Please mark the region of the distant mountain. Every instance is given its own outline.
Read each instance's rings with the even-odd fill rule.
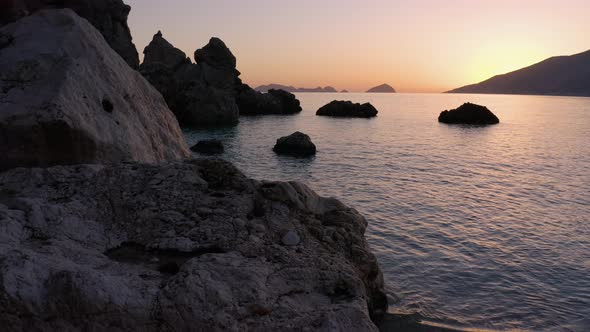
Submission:
[[[576,55],[552,57],[534,65],[512,72],[505,74],[496,76],[481,83],[465,86],[448,92],[450,93],[470,93],[493,94],[518,94],[541,95],[587,96],[590,96],[590,50]]]
[[[383,84],[372,88],[367,91],[367,93],[394,93],[396,92],[394,88],[387,84]]]
[[[349,91],[345,89],[339,92],[343,93],[349,93]]]
[[[290,92],[324,92],[333,93],[338,91],[331,86],[312,88],[297,88],[292,86],[288,86],[277,84],[271,84],[267,85],[262,85],[254,89],[260,92],[266,92],[271,89],[281,89]]]
[[[292,86],[288,86],[277,84],[269,84],[267,85],[262,85],[255,88],[254,90],[261,92],[267,92],[268,90],[275,89],[279,89],[284,90],[290,92],[294,92],[298,89]]]
[[[310,88],[299,88],[294,92],[322,92],[333,93],[338,91],[333,87],[329,86],[328,86],[324,87]]]

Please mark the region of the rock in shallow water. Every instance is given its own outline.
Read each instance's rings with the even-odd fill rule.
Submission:
[[[266,93],[262,93],[254,90],[245,84],[238,87],[237,98],[236,100],[240,111],[240,115],[287,115],[296,114],[302,111],[299,100],[292,93],[282,90],[271,89]]]
[[[140,69],[141,73],[162,93],[168,104],[177,117],[181,125],[192,127],[235,125],[238,121],[238,115],[296,114],[301,111],[300,103],[293,94],[280,90],[273,90],[263,94],[250,88],[247,84],[243,84],[239,78],[240,73],[236,68],[236,59],[225,43],[218,38],[211,38],[208,44],[194,53],[196,64],[191,63],[184,53],[173,46],[163,38],[162,33],[158,32],[153,38],[152,42],[144,50],[145,57]]]
[[[456,109],[443,111],[439,116],[438,121],[443,123],[452,124],[463,124],[480,125],[499,124],[499,119],[487,107],[470,103],[466,103]]]
[[[211,38],[208,44],[195,52],[197,64],[192,63],[181,50],[177,49],[164,39],[160,30],[144,51],[145,58],[140,68],[142,75],[160,91],[182,126],[195,127],[230,126],[238,123],[239,111],[235,98],[235,88],[237,84],[241,83],[238,77],[240,73],[235,69],[235,57],[223,42],[217,38]]]
[[[309,136],[300,132],[296,132],[291,135],[279,138],[276,143],[273,149],[277,154],[289,155],[299,157],[306,157],[310,156],[315,155],[316,151],[316,147]]]
[[[145,331],[176,330],[331,330],[378,331],[371,319],[379,320],[387,306],[380,269],[364,238],[367,222],[358,212],[333,199],[321,198],[304,185],[297,183],[260,182],[246,178],[229,163],[212,158],[154,166],[142,164],[60,166],[46,169],[16,169],[0,174],[0,320],[14,330],[134,330],[138,327]],[[282,244],[286,228],[305,240],[298,243],[297,250]],[[252,234],[258,224],[264,231]],[[206,209],[208,214],[196,213]]]
[[[377,116],[378,112],[376,108],[369,103],[362,104],[358,103],[353,103],[350,101],[333,101],[328,104],[320,108],[316,113],[316,115],[321,116],[344,117],[353,117],[368,118]]]
[[[215,139],[212,139],[208,140],[203,140],[198,142],[198,143],[191,147],[191,150],[200,153],[209,155],[220,154],[224,152],[224,148],[223,143],[219,140]]]
[[[106,163],[126,161],[155,162],[169,161],[189,157],[190,153],[176,120],[160,94],[138,73],[130,68],[124,60],[111,49],[103,37],[92,25],[69,9],[40,10],[0,29],[0,35],[11,36],[12,41],[0,51],[0,156],[0,170],[21,166],[42,166],[60,164],[93,163]]]

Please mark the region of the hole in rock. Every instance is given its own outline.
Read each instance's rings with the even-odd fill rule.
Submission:
[[[224,249],[217,247],[198,248],[192,251],[183,251],[176,249],[160,249],[148,248],[141,244],[133,242],[126,242],[117,247],[107,250],[104,254],[112,260],[124,263],[144,266],[151,269],[156,270],[164,274],[175,274],[179,272],[182,265],[192,258],[211,253],[216,254],[226,253]]]
[[[167,263],[162,264],[158,267],[158,271],[162,273],[168,274],[172,274],[173,275],[179,272],[180,268],[180,267],[177,263],[173,262],[169,262]]]
[[[106,98],[103,98],[102,103],[103,110],[109,113],[112,113],[114,106],[110,100]]]

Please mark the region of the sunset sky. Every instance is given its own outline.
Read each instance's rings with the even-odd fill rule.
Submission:
[[[555,55],[569,55],[590,49],[590,0],[363,0],[300,0],[296,1],[256,0],[239,1],[235,0],[125,0],[132,8],[129,21],[136,46],[140,54],[157,30],[162,30],[165,38],[192,58],[194,50],[205,45],[211,36],[221,37],[236,56],[243,80],[253,86],[272,83],[309,87],[332,85],[338,89],[361,91],[382,83],[389,83],[401,92],[439,92],[476,82],[529,65]]]

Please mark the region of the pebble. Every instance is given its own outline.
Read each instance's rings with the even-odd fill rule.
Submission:
[[[298,234],[294,231],[288,231],[282,238],[282,243],[287,246],[295,246],[299,244],[300,242],[300,238]]]

